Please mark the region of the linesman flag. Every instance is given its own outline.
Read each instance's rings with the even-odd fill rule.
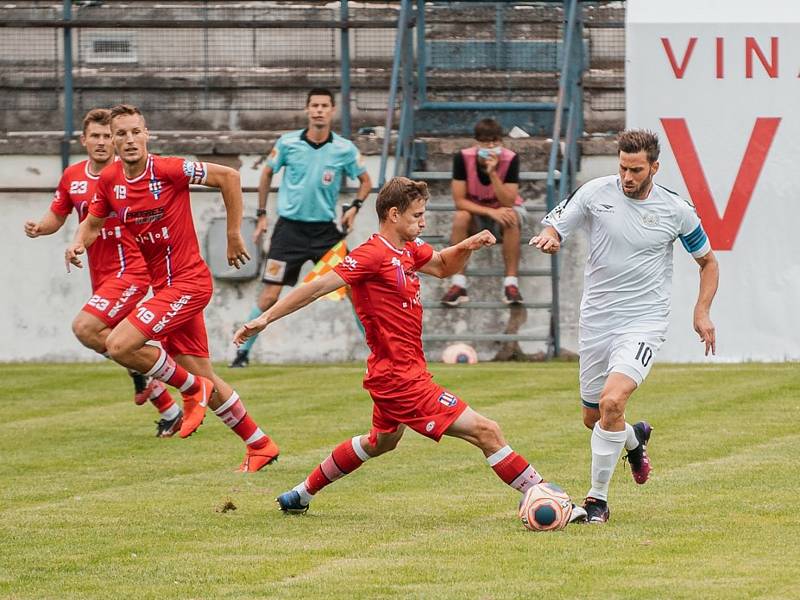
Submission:
[[[342,240],[335,245],[320,259],[309,273],[304,277],[303,283],[308,283],[332,270],[337,265],[342,262],[348,251],[345,241]],[[323,297],[335,301],[342,300],[346,295],[346,285],[335,290]]]

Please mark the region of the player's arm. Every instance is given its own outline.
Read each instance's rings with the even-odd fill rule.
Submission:
[[[227,215],[227,256],[229,265],[239,269],[250,257],[241,234],[243,203],[239,171],[232,168],[212,163],[207,163],[207,173],[204,185],[220,189]]]
[[[694,310],[693,325],[701,340],[705,345],[705,355],[715,354],[715,327],[710,318],[711,305],[717,291],[719,279],[719,264],[712,250],[703,256],[694,258],[700,267],[700,286],[698,298]]]
[[[257,318],[243,325],[234,335],[233,342],[238,346],[250,337],[262,331],[271,323],[294,312],[333,291],[347,284],[336,271],[330,271],[324,275],[297,287]]]
[[[561,237],[557,230],[551,226],[546,226],[539,234],[531,238],[528,244],[538,249],[547,254],[554,254],[559,251],[561,244]]]
[[[419,269],[421,272],[441,278],[447,278],[457,273],[464,267],[472,253],[474,251],[486,246],[491,246],[495,244],[496,240],[493,234],[486,229],[452,246],[446,248],[439,252],[434,252],[430,260]]]
[[[274,172],[271,166],[267,165],[263,169],[260,176],[258,188],[258,199],[257,222],[253,236],[256,243],[258,243],[260,237],[266,232],[268,224],[266,210],[268,197]]]
[[[82,254],[93,244],[99,235],[105,222],[105,218],[98,217],[90,213],[80,224],[76,232],[72,244],[65,250],[65,261],[67,272],[70,272],[70,264],[82,269],[83,265],[79,257]]]
[[[342,216],[341,224],[344,232],[351,230],[354,223],[355,217],[364,202],[370,194],[372,187],[372,183],[369,175],[366,171],[358,175],[359,185],[355,198],[350,207]]]
[[[24,228],[26,235],[31,238],[35,238],[44,235],[49,235],[58,231],[65,223],[67,215],[58,214],[52,210],[48,210],[38,222],[29,220],[25,222]]]

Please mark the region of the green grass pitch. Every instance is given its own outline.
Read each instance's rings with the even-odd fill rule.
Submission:
[[[800,598],[800,520],[797,509],[800,474],[800,369],[797,365],[658,365],[629,404],[628,420],[647,419],[656,427],[650,447],[655,472],[646,486],[635,485],[625,465],[620,462],[611,485],[611,521],[605,526],[571,526],[562,532],[539,534],[525,531],[515,515],[519,495],[498,481],[478,450],[459,440],[445,439],[439,446],[409,431],[395,452],[377,459],[318,494],[307,516],[282,516],[273,497],[299,482],[339,441],[368,430],[372,405],[360,386],[363,364],[320,366],[259,366],[221,373],[234,383],[254,417],[281,445],[281,460],[261,473],[244,476],[234,472],[244,454],[241,442],[210,413],[200,430],[188,440],[156,440],[153,408],[134,406],[128,376],[111,364],[65,365],[0,365],[0,597],[19,599],[68,598],[463,598],[474,599],[535,598],[687,598]],[[589,434],[580,421],[576,363],[432,366],[436,378],[485,415],[499,421],[511,445],[579,501],[588,488]]]

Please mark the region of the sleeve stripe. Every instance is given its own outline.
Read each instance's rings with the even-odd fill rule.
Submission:
[[[690,253],[694,253],[703,248],[708,242],[708,238],[701,225],[698,225],[696,229],[686,236],[680,235],[679,237],[685,249]]]

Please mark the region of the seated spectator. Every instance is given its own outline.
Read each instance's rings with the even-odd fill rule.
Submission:
[[[519,263],[521,230],[525,217],[522,198],[518,195],[519,181],[519,156],[514,152],[502,146],[502,128],[494,119],[487,118],[479,121],[475,127],[475,145],[456,153],[453,160],[452,194],[456,208],[453,219],[451,244],[456,244],[482,229],[489,229],[502,243],[505,272],[503,284],[503,301],[508,304],[518,304],[522,302],[517,276]],[[441,300],[442,304],[456,306],[469,300],[466,277],[463,270],[451,278],[451,287]]]

